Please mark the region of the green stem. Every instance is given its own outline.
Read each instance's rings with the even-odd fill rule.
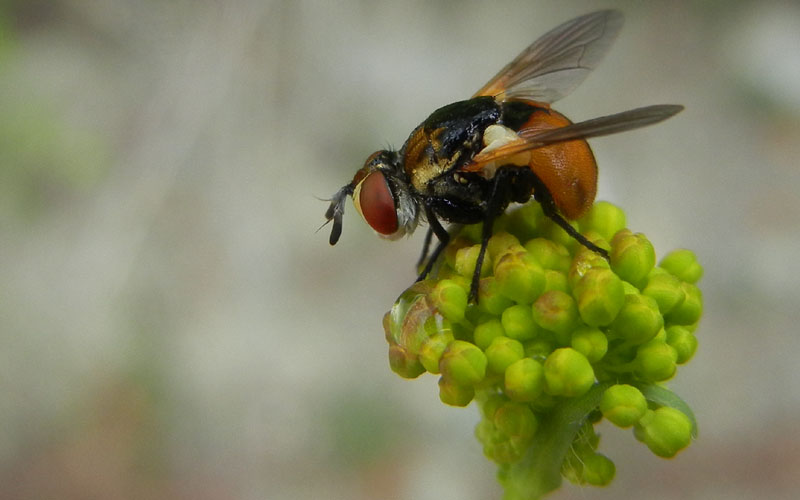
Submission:
[[[595,385],[584,395],[579,398],[566,400],[554,409],[548,418],[542,420],[535,436],[524,458],[519,462],[510,466],[502,480],[505,487],[505,500],[538,500],[561,485],[561,467],[570,448],[585,419],[598,406],[603,393],[612,383],[601,383]]]

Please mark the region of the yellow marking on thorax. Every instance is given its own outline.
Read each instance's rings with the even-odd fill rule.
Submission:
[[[426,155],[422,158],[420,158],[417,164],[411,168],[411,178],[413,187],[420,192],[425,192],[428,182],[451,168],[461,154],[459,150],[450,160],[441,159],[438,163],[434,161],[432,157]]]
[[[440,158],[438,162],[434,160],[433,156],[429,154],[428,146],[430,145],[434,151],[439,150],[440,146],[436,138],[441,129],[432,131],[429,136],[420,129],[410,141],[410,147],[405,159],[407,172],[411,180],[412,186],[419,192],[426,192],[426,187],[431,180],[440,175],[452,167],[461,155],[460,150],[450,159]]]

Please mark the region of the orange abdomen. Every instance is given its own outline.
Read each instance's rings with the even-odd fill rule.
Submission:
[[[550,192],[556,206],[565,217],[572,220],[579,218],[590,208],[596,196],[597,184],[597,168],[594,156],[586,140],[573,140],[532,150],[529,166]],[[571,124],[570,120],[554,110],[536,110],[520,129],[544,130],[561,127]]]

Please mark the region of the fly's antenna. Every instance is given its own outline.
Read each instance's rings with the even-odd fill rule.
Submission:
[[[331,245],[335,245],[338,241],[341,235],[342,229],[342,221],[346,197],[353,194],[354,187],[351,183],[340,189],[330,200],[331,202],[325,214],[326,221],[317,231],[333,220],[333,224],[329,241]]]

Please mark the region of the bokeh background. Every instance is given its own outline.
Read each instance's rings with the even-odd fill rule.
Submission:
[[[700,423],[700,439],[672,461],[657,459],[627,431],[605,427],[601,448],[617,462],[617,480],[606,490],[565,485],[553,498],[795,499],[800,482],[800,367],[800,263],[800,4],[792,1],[558,2],[532,0],[484,2],[197,0],[1,0],[0,5],[0,499],[491,499],[502,494],[473,434],[478,411],[439,404],[435,377],[404,381],[389,370],[380,318],[410,281],[423,234],[394,244],[376,238],[348,204],[342,241],[331,249],[322,222],[325,203],[373,150],[402,143],[412,128],[440,105],[467,97],[536,37],[563,21],[598,8],[615,7],[625,12],[626,26],[605,62],[557,108],[575,121],[654,103],[684,103],[686,111],[659,126],[591,141],[601,169],[599,197],[624,207],[632,230],[646,232],[661,255],[676,247],[694,248],[704,265],[705,316],[699,330],[700,351],[669,385],[693,405]]]

